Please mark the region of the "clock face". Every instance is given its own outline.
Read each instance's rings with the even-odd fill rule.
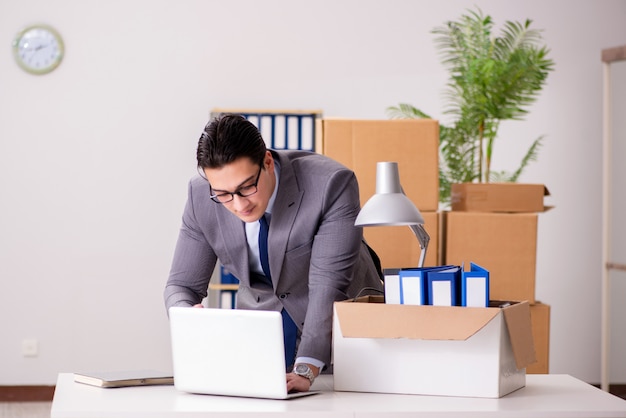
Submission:
[[[63,57],[64,51],[64,47],[62,39],[56,30],[46,25],[35,25],[26,28],[17,35],[13,43],[14,56],[18,64],[22,68],[28,72],[34,74],[45,74],[55,69],[60,63]]]

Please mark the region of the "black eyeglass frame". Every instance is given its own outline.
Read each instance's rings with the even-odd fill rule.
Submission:
[[[263,168],[263,164],[260,164],[258,173],[257,174],[255,182],[253,184],[239,187],[235,192],[229,192],[225,191],[218,194],[212,194],[209,196],[213,202],[220,204],[228,203],[233,201],[235,195],[242,197],[248,197],[253,195],[258,192],[258,183],[260,179],[260,175]],[[220,200],[220,198],[226,198],[229,194],[230,199],[226,200]],[[209,183],[210,193],[214,192]]]

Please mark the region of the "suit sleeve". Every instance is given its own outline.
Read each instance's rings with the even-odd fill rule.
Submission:
[[[353,225],[360,208],[358,185],[354,173],[348,170],[339,170],[329,178],[324,192],[321,219],[314,239],[309,270],[309,300],[298,356],[316,358],[328,365],[330,361],[333,302],[347,299],[346,291],[353,277],[354,268],[358,258],[362,237],[362,229]]]
[[[173,306],[191,306],[200,302],[207,294],[207,288],[217,260],[215,254],[201,230],[195,212],[193,183],[190,181],[187,202],[183,214],[182,223],[177,242],[170,272],[164,292],[165,305],[167,309]]]

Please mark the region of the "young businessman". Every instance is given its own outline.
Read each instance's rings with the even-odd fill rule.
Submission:
[[[281,311],[283,315],[287,366],[290,371],[295,357],[293,372],[287,374],[288,391],[307,391],[318,373],[330,363],[333,302],[355,296],[364,288],[382,289],[379,266],[373,261],[374,256],[362,240],[362,230],[353,225],[360,208],[358,185],[353,172],[327,157],[310,152],[267,150],[258,128],[241,116],[226,114],[209,122],[200,138],[197,149],[197,161],[201,176],[190,180],[187,202],[170,274],[164,293],[166,307],[177,306],[198,306],[207,293],[208,282],[218,260],[240,280],[237,301],[237,308]]]

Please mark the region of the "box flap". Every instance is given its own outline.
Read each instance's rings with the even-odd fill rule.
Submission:
[[[528,301],[517,303],[503,309],[504,316],[508,329],[513,351],[516,361],[516,365],[518,369],[524,368],[530,364],[536,362],[536,356],[532,331],[530,313],[530,307]]]
[[[378,303],[373,299],[368,299],[368,303],[363,303],[347,301],[335,303],[335,312],[340,325],[342,336],[350,338],[400,338],[434,340],[466,340],[481,329],[502,311],[497,308],[445,307],[433,306],[397,305]]]

